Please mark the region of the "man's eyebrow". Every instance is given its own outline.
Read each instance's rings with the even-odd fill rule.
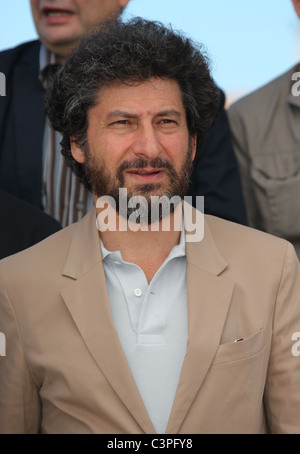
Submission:
[[[119,117],[124,118],[134,118],[137,116],[134,114],[130,113],[126,111],[120,110],[110,111],[107,117],[109,118],[107,119]]]
[[[131,113],[126,111],[120,110],[110,111],[107,117],[108,119],[117,118],[137,118],[139,115]],[[180,112],[174,109],[169,109],[157,112],[155,116],[158,117],[171,116],[175,116],[179,118],[182,116]]]
[[[173,116],[180,117],[182,116],[180,112],[174,109],[169,109],[171,110],[166,110],[158,112],[157,115],[158,116]]]

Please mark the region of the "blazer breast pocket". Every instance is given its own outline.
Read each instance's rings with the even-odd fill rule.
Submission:
[[[214,366],[221,364],[234,362],[246,360],[251,358],[262,353],[265,347],[267,342],[265,329],[262,328],[254,333],[249,337],[245,338],[219,345],[219,346],[212,364]]]
[[[300,236],[300,230],[299,223],[294,221],[300,218],[300,206],[299,202],[300,184],[300,154],[298,149],[270,155],[258,156],[254,156],[252,162],[251,175],[253,183],[253,189],[262,220],[264,229],[270,233],[288,239],[296,238]]]

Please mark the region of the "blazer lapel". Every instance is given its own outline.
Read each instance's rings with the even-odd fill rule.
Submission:
[[[221,274],[227,266],[214,242],[206,221],[204,239],[198,243],[186,243],[187,261],[188,320],[188,345],[171,414],[167,428],[166,433],[177,433],[205,378],[219,345],[234,286],[232,282]]]
[[[96,227],[96,215],[93,209],[75,228],[69,255],[65,264],[63,274],[73,279],[61,292],[62,297],[89,351],[101,371],[105,376],[114,390],[145,433],[155,433],[154,429],[137,388],[121,346],[113,321],[106,289],[104,269],[103,270],[99,236]]]

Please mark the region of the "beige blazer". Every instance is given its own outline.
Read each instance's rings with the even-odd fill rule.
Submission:
[[[98,234],[95,225],[95,212],[91,211],[81,222],[66,228],[37,245],[0,262],[0,331],[6,336],[6,356],[0,356],[0,433],[55,433],[154,434],[154,429],[138,391],[115,330],[107,295]],[[215,433],[300,433],[300,357],[292,355],[292,334],[300,330],[300,280],[299,265],[292,247],[289,243],[261,232],[213,217],[206,216],[204,238],[200,243],[187,243],[188,328],[189,332],[187,351],[167,429],[168,434]]]
[[[299,200],[300,188],[300,63],[284,74],[252,93],[233,104],[229,109],[228,113],[233,139],[233,146],[238,159],[241,174],[241,178],[249,225],[286,239],[290,241],[295,247],[300,258],[300,204]]]

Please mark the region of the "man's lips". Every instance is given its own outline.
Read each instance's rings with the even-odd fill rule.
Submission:
[[[47,6],[46,6],[42,8],[41,13],[46,22],[50,24],[60,23],[64,23],[66,21],[72,16],[75,14],[72,10],[62,8]]]
[[[150,169],[145,169],[141,168],[143,169],[127,169],[126,172],[129,175],[141,181],[154,181],[160,179],[164,174],[164,169],[154,169],[156,168]]]

